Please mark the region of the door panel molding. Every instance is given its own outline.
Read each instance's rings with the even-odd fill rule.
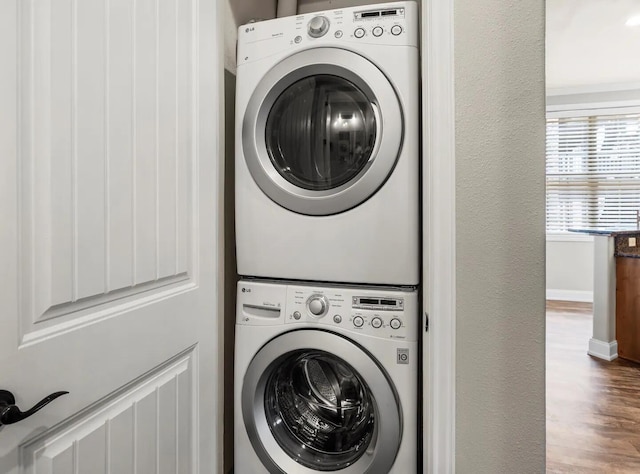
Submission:
[[[20,342],[32,341],[41,332],[51,333],[55,325],[67,331],[71,325],[86,326],[85,310],[92,307],[97,319],[116,314],[126,308],[127,301],[155,294],[161,299],[166,291],[181,286],[183,291],[196,284],[195,263],[198,188],[197,135],[191,132],[198,121],[196,0],[107,0],[35,0],[18,4],[18,158],[20,163],[18,199],[20,314]]]
[[[197,289],[199,285],[185,277],[183,278],[176,277],[164,285],[150,288],[145,292],[144,290],[124,291],[122,295],[117,294],[105,296],[104,301],[96,300],[73,303],[73,309],[65,308],[51,308],[51,321],[44,320],[37,322],[42,324],[34,325],[32,330],[23,334],[18,347],[22,349],[60,335],[83,328],[89,325],[130,312],[136,309],[156,303]],[[62,312],[58,315],[54,314],[58,310]],[[61,316],[71,316],[65,319]]]
[[[215,472],[222,463],[221,384],[222,290],[221,260],[223,207],[222,123],[219,118],[223,42],[219,1],[184,0],[11,0],[0,3],[0,78],[0,170],[0,213],[3,217],[0,290],[3,329],[0,333],[0,356],[5,363],[0,377],[21,407],[33,406],[44,394],[64,390],[70,393],[32,416],[2,430],[0,472],[8,474],[75,472],[99,473],[107,468],[107,452],[119,453],[109,459],[111,472],[132,473],[133,444],[130,434],[136,429],[149,445],[136,440],[137,472]],[[186,436],[165,438],[155,434],[174,431]],[[147,395],[143,395],[144,374],[150,376]],[[150,169],[137,167],[142,153]],[[176,386],[178,391],[179,408],[174,410]],[[162,379],[162,366],[168,370],[167,380]],[[178,361],[181,353],[189,362]]]
[[[147,469],[155,465],[157,452],[162,449],[164,459],[171,458],[169,465],[157,466],[159,470],[153,472],[191,473],[195,463],[194,448],[198,443],[197,421],[198,409],[195,396],[197,388],[197,367],[198,351],[195,345],[170,359],[165,363],[123,387],[59,425],[51,428],[20,447],[20,454],[23,464],[28,467],[25,474],[39,474],[45,472],[53,474],[67,474],[72,471],[68,466],[77,466],[76,472],[83,473],[134,472],[134,463]]]

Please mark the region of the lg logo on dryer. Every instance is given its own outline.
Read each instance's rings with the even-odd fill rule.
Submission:
[[[409,363],[409,349],[403,348],[398,348],[397,351],[397,364],[403,364],[408,365]]]

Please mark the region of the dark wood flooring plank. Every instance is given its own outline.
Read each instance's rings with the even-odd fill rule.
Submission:
[[[567,302],[547,302],[547,367],[546,372],[547,390],[547,472],[560,474],[569,473],[640,473],[640,364],[618,359],[612,362],[602,361],[586,355],[592,328],[592,310],[590,304]]]

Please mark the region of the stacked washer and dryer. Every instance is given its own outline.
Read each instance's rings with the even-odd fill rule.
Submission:
[[[239,28],[236,112],[236,239],[238,274],[235,355],[235,473],[415,473],[418,454],[419,213],[419,105],[418,12],[416,2],[407,1],[321,12],[248,24]]]

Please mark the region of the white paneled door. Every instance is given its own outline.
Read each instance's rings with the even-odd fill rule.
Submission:
[[[53,392],[69,392],[22,421],[0,426],[0,474],[80,474],[219,473],[218,440],[218,252],[220,171],[218,130],[220,77],[217,1],[209,0],[1,0],[0,13],[0,390],[10,391],[22,413]],[[15,408],[4,414],[0,399],[0,422],[10,423],[20,417]]]

